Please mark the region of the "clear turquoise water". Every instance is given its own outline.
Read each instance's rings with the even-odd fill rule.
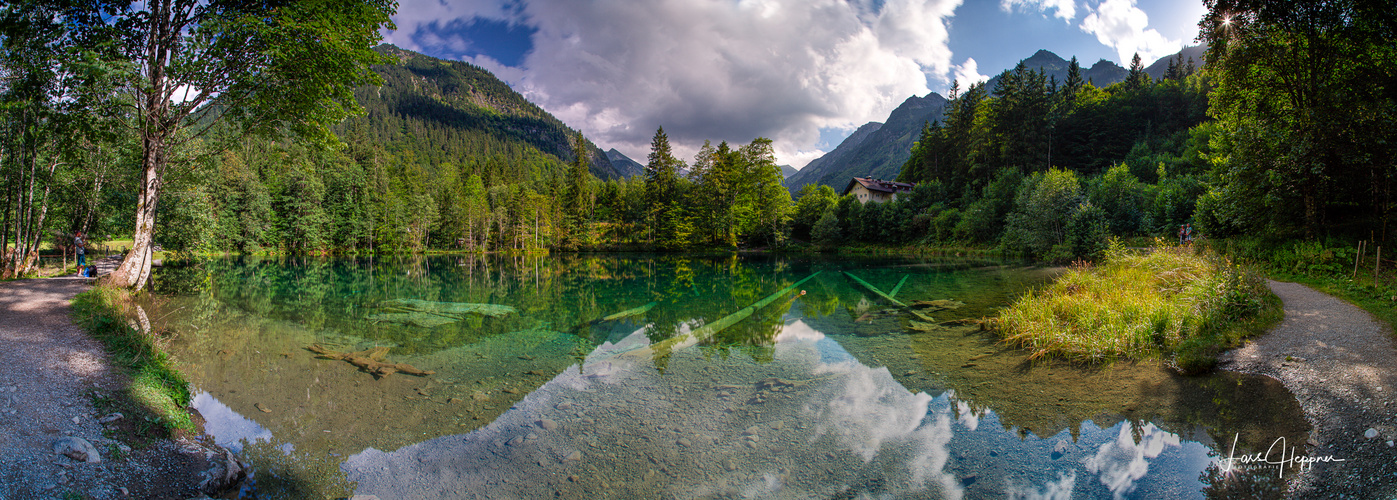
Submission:
[[[158,323],[174,336],[170,348],[197,390],[196,406],[215,440],[240,450],[256,467],[251,492],[258,498],[321,498],[365,493],[390,498],[1060,498],[1185,498],[1279,493],[1294,470],[1252,470],[1219,475],[1219,455],[1265,449],[1280,437],[1301,444],[1308,429],[1293,396],[1272,379],[1225,373],[1183,379],[1149,362],[1090,368],[1027,362],[1023,351],[1003,346],[969,320],[989,316],[1019,294],[1050,279],[1055,271],[996,261],[746,256],[567,255],[550,257],[410,257],[387,259],[222,259],[163,269],[156,275]],[[401,299],[506,305],[518,311],[501,317],[478,317],[427,327],[381,320],[383,301]],[[319,359],[304,348],[313,344],[344,352],[389,347],[386,360],[436,372],[424,378],[398,373],[378,378],[343,361]],[[912,306],[913,314],[856,282],[850,274]],[[915,301],[945,300],[955,308],[920,307]],[[645,312],[609,321],[604,317],[637,308]]]

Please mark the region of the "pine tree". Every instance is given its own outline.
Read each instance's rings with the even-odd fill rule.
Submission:
[[[1127,90],[1137,90],[1148,86],[1152,81],[1151,77],[1145,71],[1140,57],[1138,53],[1133,56],[1126,82],[1126,86]]]
[[[1064,83],[1063,90],[1069,94],[1074,95],[1082,89],[1083,83],[1080,66],[1077,59],[1074,55],[1069,62],[1067,75]]]
[[[678,238],[680,202],[677,198],[679,160],[674,157],[667,136],[660,126],[652,140],[652,148],[645,171],[647,216],[652,242],[667,248],[676,248],[687,244]]]
[[[570,238],[574,245],[580,244],[584,239],[590,217],[588,211],[591,176],[589,172],[589,154],[586,141],[580,132],[576,132],[574,139],[574,158],[569,167],[569,175],[564,208]]]

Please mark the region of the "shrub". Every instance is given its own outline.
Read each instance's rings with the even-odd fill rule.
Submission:
[[[839,219],[835,214],[833,210],[827,210],[816,223],[812,229],[812,239],[815,244],[820,245],[833,245],[837,244],[842,240]]]

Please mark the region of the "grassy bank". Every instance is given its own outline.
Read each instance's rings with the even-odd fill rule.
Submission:
[[[195,425],[187,408],[191,399],[187,383],[162,348],[163,339],[143,325],[144,310],[133,302],[129,291],[99,284],[73,300],[74,321],[104,345],[112,363],[128,380],[124,391],[113,398],[99,398],[98,404],[105,411],[122,411],[137,433],[159,437],[182,431],[195,431]]]
[[[1004,340],[1030,349],[1034,358],[1060,358],[1076,362],[1095,363],[1124,359],[1162,358],[1182,373],[1200,373],[1216,365],[1216,356],[1228,348],[1239,345],[1244,338],[1264,332],[1283,318],[1279,300],[1268,290],[1259,273],[1208,250],[1164,244],[1158,241],[1148,251],[1134,251],[1115,243],[1097,265],[1076,264],[1050,286],[1026,295],[1002,311],[995,323]]]

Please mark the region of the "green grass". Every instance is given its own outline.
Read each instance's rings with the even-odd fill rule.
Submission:
[[[1167,244],[1157,240],[1149,251],[1132,251],[1115,241],[1099,264],[1076,263],[1050,286],[1025,295],[1000,312],[995,324],[1005,341],[1030,349],[1032,358],[1057,358],[1089,364],[1125,359],[1163,358],[1180,373],[1197,373],[1213,368],[1218,353],[1237,345],[1247,337],[1265,332],[1282,318],[1280,302],[1268,289],[1258,273],[1206,250]]]
[[[73,302],[74,320],[104,345],[114,365],[123,371],[128,381],[125,389],[116,400],[102,405],[126,413],[127,419],[134,422],[142,433],[150,433],[150,424],[163,429],[168,433],[196,430],[188,409],[191,398],[185,378],[173,367],[173,363],[161,346],[162,340],[155,332],[145,332],[133,326],[138,306],[134,305],[129,291],[99,284],[91,290],[78,295]]]

